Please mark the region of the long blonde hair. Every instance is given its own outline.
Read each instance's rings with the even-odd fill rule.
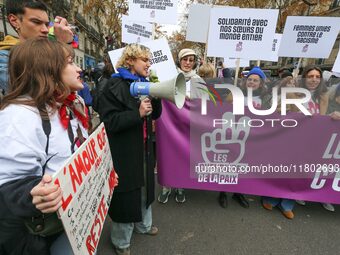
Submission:
[[[50,106],[53,110],[57,110],[57,102],[63,102],[70,93],[70,88],[61,81],[62,72],[65,68],[69,57],[73,56],[73,50],[68,45],[58,42],[53,42],[43,38],[39,39],[30,39],[16,46],[11,50],[9,58],[9,93],[5,96],[1,105],[1,110],[11,104],[22,104],[36,107],[46,114],[46,104]]]

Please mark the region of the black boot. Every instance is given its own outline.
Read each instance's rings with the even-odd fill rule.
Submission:
[[[243,194],[238,193],[234,193],[232,197],[234,200],[238,202],[241,206],[245,208],[249,208],[249,203],[247,199],[245,198]]]
[[[218,199],[219,205],[223,208],[227,208],[228,206],[227,194],[224,192],[220,192],[219,195]]]

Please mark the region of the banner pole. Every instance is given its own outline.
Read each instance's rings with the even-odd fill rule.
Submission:
[[[154,23],[153,24],[152,36],[152,40],[155,40],[155,35],[156,31],[155,33],[156,29],[156,25],[158,24]]]
[[[238,74],[239,74],[240,64],[240,58],[237,58],[236,63],[236,69],[234,81],[234,85],[237,86]]]
[[[296,78],[298,76],[300,67],[302,62],[302,59],[304,58],[300,57],[298,63],[297,67],[293,70],[293,77]]]

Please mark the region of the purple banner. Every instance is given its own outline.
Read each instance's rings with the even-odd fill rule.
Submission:
[[[161,185],[172,187],[232,192],[315,201],[319,201],[340,204],[340,159],[340,121],[331,120],[329,116],[305,116],[300,113],[290,113],[286,116],[275,114],[264,116],[255,115],[246,110],[244,116],[233,116],[232,111],[232,106],[224,103],[215,105],[211,102],[207,102],[207,115],[201,115],[201,100],[187,101],[184,107],[180,110],[170,103],[163,101],[163,110],[161,118],[157,122],[157,144],[158,178]]]

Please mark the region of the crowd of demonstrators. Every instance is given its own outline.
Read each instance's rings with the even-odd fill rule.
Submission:
[[[162,110],[161,100],[153,98],[135,98],[130,95],[130,83],[137,81],[146,81],[149,74],[151,52],[148,48],[138,44],[131,44],[126,46],[117,64],[118,73],[115,74],[109,58],[104,58],[104,63],[99,63],[92,73],[86,75],[96,83],[92,99],[89,86],[80,77],[81,70],[73,63],[73,51],[66,43],[72,42],[73,34],[65,19],[58,17],[54,29],[55,41],[48,41],[48,19],[46,6],[39,1],[12,0],[7,2],[8,21],[18,33],[19,39],[8,35],[0,45],[0,85],[4,96],[0,108],[0,128],[4,131],[0,135],[0,145],[6,146],[6,151],[0,151],[0,254],[73,254],[63,228],[57,233],[47,237],[31,234],[24,224],[23,218],[32,217],[40,218],[47,214],[54,214],[61,205],[61,189],[53,184],[51,175],[61,167],[79,145],[76,141],[84,141],[88,135],[89,117],[88,107],[92,105],[100,115],[100,119],[105,124],[114,166],[119,178],[119,184],[113,195],[108,214],[112,220],[111,239],[116,254],[129,255],[132,232],[149,235],[156,235],[159,229],[152,224],[152,214],[151,205],[154,200],[154,174],[155,158],[153,142],[151,138],[152,121],[160,117]],[[287,69],[282,69],[279,73],[281,80],[274,83],[280,95],[282,87],[302,87],[310,91],[312,95],[311,100],[304,105],[313,114],[329,115],[334,120],[340,120],[340,84],[333,85],[330,89],[324,84],[322,70],[315,66],[308,66],[303,71],[298,82]],[[193,49],[185,48],[178,53],[177,70],[184,75],[187,85],[187,100],[201,98],[204,93],[201,89],[202,78],[207,79],[214,77],[219,80],[209,80],[214,84],[222,83],[233,84],[231,72],[220,63],[216,73],[213,64],[203,62],[198,69],[199,59],[197,54]],[[245,105],[248,104],[248,88],[252,91],[252,105],[258,109],[269,109],[273,101],[265,73],[258,67],[253,67],[238,84],[245,96]],[[262,196],[262,206],[269,211],[278,205],[286,219],[293,219],[295,200]],[[172,187],[163,187],[157,199],[161,203],[167,203],[172,190]],[[181,188],[174,188],[175,201],[183,204],[186,200],[185,191]],[[245,208],[249,208],[249,202],[243,194],[234,193],[232,198]],[[221,207],[227,208],[228,202],[226,192],[219,192],[218,201]],[[323,208],[334,212],[333,204],[322,203]],[[231,93],[220,94],[229,102],[233,101]],[[287,98],[297,98],[302,95],[290,93]],[[288,106],[287,111],[300,111],[294,106]],[[302,205],[305,201],[296,201]],[[229,162],[235,164],[240,162]]]
[[[55,213],[61,205],[62,194],[60,188],[52,183],[52,174],[59,170],[72,154],[77,147],[76,142],[87,137],[87,120],[86,107],[75,91],[84,88],[79,78],[81,69],[73,63],[73,50],[68,45],[43,39],[30,39],[12,48],[9,57],[9,83],[8,94],[4,97],[0,111],[1,127],[0,141],[1,147],[7,150],[0,150],[0,209],[0,254],[73,254],[71,247],[63,230],[53,235],[47,237],[31,234],[24,224],[24,218],[39,220],[45,218],[50,213]],[[36,54],[32,59],[32,52]],[[72,137],[68,129],[73,133]],[[80,138],[78,134],[83,134]]]
[[[151,129],[151,119],[156,119],[160,116],[162,108],[160,99],[140,99],[130,96],[130,84],[135,81],[146,81],[149,71],[151,54],[149,49],[141,45],[135,44],[131,44],[126,46],[116,66],[118,73],[113,75],[104,88],[98,100],[97,110],[100,115],[100,119],[104,122],[109,140],[112,157],[116,171],[119,177],[119,184],[113,195],[109,210],[109,215],[113,221],[111,229],[111,238],[116,254],[130,254],[130,243],[133,232],[150,235],[156,235],[158,231],[157,227],[152,225],[152,217],[151,204],[154,200],[154,162],[152,150],[152,143],[150,135]]]

